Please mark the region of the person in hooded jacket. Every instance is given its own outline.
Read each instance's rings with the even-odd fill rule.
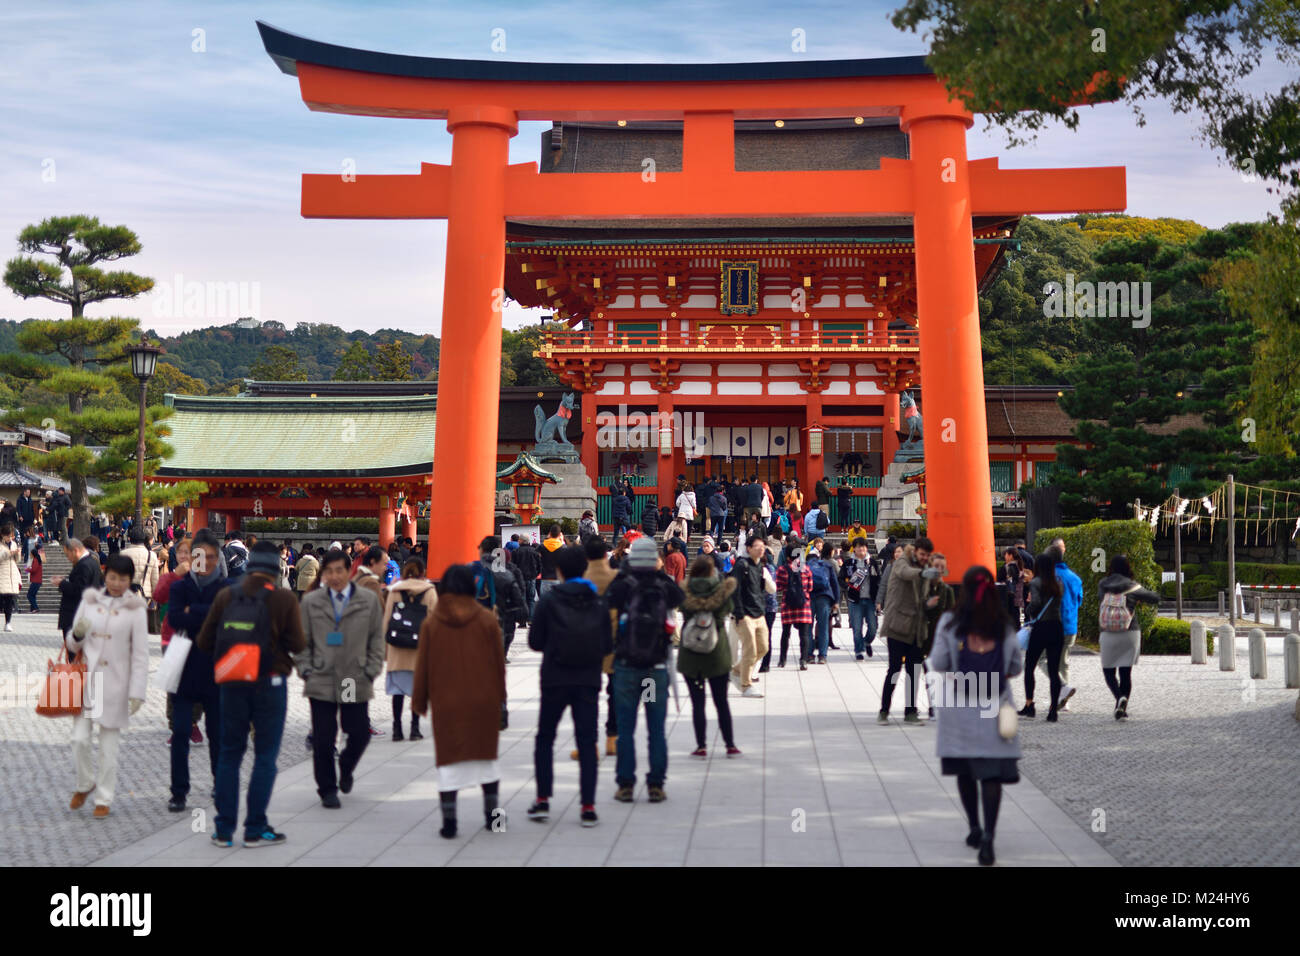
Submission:
[[[528,640],[531,648],[542,653],[540,676],[541,699],[534,754],[537,797],[527,813],[531,820],[546,822],[553,788],[553,752],[556,730],[566,708],[571,711],[580,765],[580,823],[586,828],[599,823],[594,805],[597,774],[597,725],[598,701],[604,658],[614,650],[608,607],[596,583],[586,577],[588,559],[583,547],[566,547],[557,554],[557,571],[562,581],[540,600]]]
[[[193,644],[186,658],[179,686],[173,698],[170,758],[171,799],[167,808],[172,812],[184,812],[190,787],[189,756],[196,705],[201,707],[205,720],[211,772],[215,784],[220,748],[220,695],[214,679],[214,663],[212,655]],[[169,630],[193,638],[198,635],[216,597],[228,583],[220,553],[220,543],[212,531],[200,528],[190,545],[187,572],[170,583],[166,595],[168,605],[167,622]]]
[[[463,788],[479,785],[483,790],[485,829],[504,831],[505,819],[499,808],[499,733],[507,726],[505,657],[496,616],[475,600],[475,571],[472,565],[452,565],[443,572],[439,599],[433,613],[425,619],[420,634],[411,704],[414,713],[431,715],[440,802],[443,824],[439,835],[450,840],[457,835],[457,794]]]
[[[727,697],[732,665],[731,647],[727,632],[728,620],[732,611],[737,583],[735,578],[720,576],[714,563],[706,556],[700,555],[692,562],[685,586],[685,597],[680,608],[687,626],[695,615],[705,613],[712,615],[717,638],[714,648],[708,652],[696,652],[681,646],[678,655],[677,670],[686,682],[692,706],[693,724],[697,746],[690,756],[701,758],[707,757],[706,735],[707,725],[705,692],[707,687],[712,696],[728,757],[740,756],[741,752],[735,745],[732,718]]]
[[[1159,595],[1134,581],[1132,567],[1125,555],[1114,555],[1109,566],[1109,574],[1098,582],[1099,606],[1110,595],[1123,595],[1131,626],[1124,630],[1100,630],[1101,665],[1104,678],[1116,701],[1114,716],[1116,720],[1127,719],[1127,708],[1131,694],[1131,671],[1140,658],[1141,630],[1136,617],[1136,605],[1140,602],[1158,606]]]

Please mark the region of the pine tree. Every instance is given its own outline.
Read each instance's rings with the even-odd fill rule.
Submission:
[[[332,379],[338,381],[367,381],[375,379],[374,368],[374,362],[364,344],[359,340],[353,342],[342,354]]]

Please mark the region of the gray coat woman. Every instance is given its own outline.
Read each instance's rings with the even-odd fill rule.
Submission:
[[[1107,595],[1122,595],[1131,626],[1125,630],[1105,629],[1100,630],[1101,665],[1104,678],[1116,701],[1115,720],[1125,720],[1131,691],[1131,671],[1140,658],[1141,633],[1135,613],[1138,603],[1159,604],[1159,595],[1133,581],[1131,567],[1125,555],[1117,555],[1110,561],[1110,574],[1098,583],[1099,605],[1105,601]],[[1102,611],[1104,620],[1106,610],[1103,605]]]
[[[943,774],[956,776],[958,791],[971,829],[965,845],[979,849],[979,863],[990,866],[994,861],[993,841],[1004,784],[1019,782],[1018,759],[1022,755],[1018,732],[1003,738],[1001,710],[1012,708],[1011,679],[1024,671],[1025,661],[991,571],[974,565],[963,576],[960,599],[955,608],[939,618],[929,662],[932,682],[932,700],[936,700],[938,721],[936,748]],[[984,814],[983,827],[980,822],[981,807]]]
[[[294,660],[304,679],[304,696],[321,701],[359,703],[369,701],[373,695],[373,683],[383,671],[385,660],[385,644],[383,628],[383,607],[373,592],[352,582],[350,600],[336,623],[330,589],[323,587],[304,596],[302,603],[302,618],[306,647]],[[341,644],[330,644],[329,634],[341,631]]]

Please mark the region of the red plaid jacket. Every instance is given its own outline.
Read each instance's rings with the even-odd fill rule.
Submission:
[[[790,565],[786,562],[777,569],[776,579],[778,603],[782,624],[812,624],[812,599],[813,581],[811,572],[806,565],[801,569],[802,582],[805,599],[803,607],[786,609],[785,596],[790,573]]]

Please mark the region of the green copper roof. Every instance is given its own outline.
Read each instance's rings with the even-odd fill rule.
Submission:
[[[500,479],[510,476],[520,469],[526,468],[539,477],[556,483],[559,479],[555,474],[544,469],[537,460],[527,453],[521,453],[513,463],[498,471],[496,477]]]
[[[167,396],[174,413],[167,421],[174,453],[156,473],[161,477],[239,476],[370,477],[429,473],[432,468],[436,414],[436,397],[309,397],[295,398]]]

